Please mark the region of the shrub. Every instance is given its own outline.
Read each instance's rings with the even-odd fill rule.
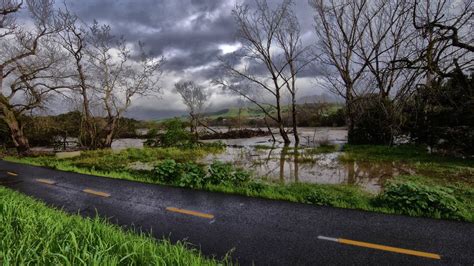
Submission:
[[[307,196],[306,194],[304,201],[307,203],[318,205],[326,205],[330,206],[333,204],[331,204],[334,198],[333,194],[330,193],[326,190],[318,188],[314,188]]]
[[[166,159],[168,160],[164,160],[158,165],[154,168],[154,172],[158,179],[166,183],[174,183],[178,178],[180,174],[180,165],[173,160],[171,159]]]
[[[394,137],[398,130],[397,126],[399,119],[398,115],[395,111],[395,106],[390,100],[382,98],[378,95],[370,94],[369,95],[361,96],[354,100],[353,123],[354,128],[348,131],[348,142],[351,144],[381,144],[385,145],[392,144]]]
[[[205,180],[206,173],[202,167],[193,163],[186,163],[182,165],[181,169],[182,171],[179,177],[178,184],[176,184],[182,187],[189,187],[193,188],[200,187],[204,184]]]
[[[383,193],[378,196],[374,199],[374,205],[380,207],[392,209],[403,214],[413,215],[422,214],[429,217],[459,219],[462,217],[462,208],[461,204],[453,195],[453,190],[444,187],[423,185],[412,181],[403,183],[395,182],[389,182]]]
[[[250,174],[242,169],[235,169],[230,163],[226,163],[215,161],[209,166],[208,171],[208,175],[206,178],[207,184],[217,185],[222,184],[231,184],[238,185],[242,184],[246,182],[250,179]]]
[[[196,141],[195,136],[186,130],[186,123],[181,121],[178,119],[174,119],[164,122],[165,132],[161,134],[157,134],[156,137],[153,136],[145,142],[145,145],[150,146],[155,146],[172,147],[170,146],[179,147],[185,147],[192,146]]]

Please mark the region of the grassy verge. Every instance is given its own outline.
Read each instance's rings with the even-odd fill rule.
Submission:
[[[90,219],[68,214],[48,207],[33,199],[8,189],[0,187],[0,265],[25,265],[29,264],[52,265],[217,265],[223,262],[203,258],[197,250],[191,249],[183,243],[172,244],[166,240],[158,241],[146,235],[123,230],[99,218]]]
[[[341,159],[345,161],[386,162],[401,161],[415,167],[427,170],[423,174],[398,176],[390,181],[378,196],[363,191],[357,187],[348,185],[298,184],[269,183],[250,178],[248,172],[234,168],[230,165],[217,162],[207,167],[197,164],[193,160],[213,151],[181,150],[172,148],[162,149],[126,150],[116,153],[109,151],[98,151],[86,152],[78,158],[58,159],[54,157],[6,158],[11,161],[49,167],[61,170],[159,184],[194,188],[212,191],[311,204],[417,216],[458,220],[474,222],[474,187],[471,182],[473,168],[471,162],[460,159],[444,158],[425,154],[420,147],[403,147],[393,148],[373,146],[347,146]],[[130,170],[127,165],[136,160],[154,163],[154,169],[150,171]],[[315,153],[323,153],[334,148],[328,147]]]

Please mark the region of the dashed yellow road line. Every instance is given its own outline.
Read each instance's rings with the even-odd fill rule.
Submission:
[[[213,219],[214,217],[214,215],[190,210],[176,208],[174,207],[167,207],[166,210],[169,211],[179,213],[196,216],[199,217],[209,219]]]
[[[362,247],[381,250],[386,251],[403,254],[416,256],[434,259],[441,259],[441,256],[437,254],[433,253],[419,251],[395,247],[376,244],[365,242],[346,239],[340,238],[333,238],[321,236],[318,236],[318,239],[332,241],[344,244]]]
[[[84,189],[83,192],[94,195],[104,197],[109,197],[112,196],[108,193],[94,190],[90,189]]]
[[[37,182],[46,184],[51,185],[53,185],[57,183],[53,180],[47,179],[35,179]]]
[[[7,175],[14,176],[18,176],[18,174],[13,172],[7,172]]]

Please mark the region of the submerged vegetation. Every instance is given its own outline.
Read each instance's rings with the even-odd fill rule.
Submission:
[[[224,149],[222,145],[217,145],[203,145],[193,148],[179,148],[173,147],[134,149],[128,149],[117,152],[111,150],[85,151],[78,157],[62,159],[52,156],[28,157],[7,157],[6,160],[54,168],[55,169],[144,182],[184,187],[273,199],[304,203],[408,215],[469,221],[474,222],[474,212],[473,163],[469,160],[444,158],[426,153],[422,147],[404,146],[391,148],[380,146],[355,146],[345,145],[340,161],[378,161],[401,162],[425,170],[416,175],[402,175],[388,181],[381,193],[377,194],[365,192],[358,186],[341,184],[337,185],[299,183],[287,184],[269,181],[264,178],[253,178],[252,173],[229,164],[216,161],[208,165],[199,164],[199,159],[211,153],[219,153]],[[332,152],[336,150],[336,146],[327,145],[304,152],[316,154]],[[136,169],[133,164],[138,162],[148,167]]]
[[[0,264],[5,265],[15,264],[26,265],[30,264],[53,265],[215,265],[222,264],[222,262],[204,258],[197,250],[191,249],[184,243],[171,244],[168,240],[158,241],[147,235],[139,233],[126,231],[99,218],[83,218],[77,215],[69,215],[61,211],[49,208],[44,204],[8,189],[0,187]]]

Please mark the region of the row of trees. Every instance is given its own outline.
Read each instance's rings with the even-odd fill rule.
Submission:
[[[308,0],[314,15],[314,31],[317,37],[314,43],[304,44],[298,18],[294,12],[294,0],[284,0],[279,4],[269,5],[266,0],[256,0],[254,6],[244,4],[235,6],[233,13],[242,47],[232,57],[224,56],[220,58],[225,74],[213,82],[260,108],[271,125],[277,126],[285,144],[289,144],[291,131],[295,142],[299,143],[297,98],[298,94],[298,80],[303,70],[311,70],[311,65],[323,66],[322,85],[345,100],[346,123],[349,129],[349,141],[391,144],[396,136],[407,133],[412,136],[423,135],[412,130],[428,123],[434,95],[440,95],[440,88],[458,90],[466,87],[469,93],[457,94],[467,96],[467,111],[473,101],[470,92],[472,80],[467,75],[473,68],[472,9],[474,0],[331,0]],[[132,44],[122,38],[111,35],[111,27],[95,22],[87,26],[65,7],[56,9],[53,0],[1,0],[0,9],[0,117],[8,126],[12,140],[20,153],[29,152],[29,143],[24,133],[25,117],[46,106],[51,97],[61,97],[81,111],[80,140],[82,147],[93,148],[110,147],[120,119],[131,104],[134,97],[157,92],[163,59],[147,56],[142,43]],[[175,91],[182,96],[191,116],[191,129],[194,133],[200,123],[199,116],[209,96],[204,88],[192,82],[175,83]],[[20,25],[16,20],[20,12],[29,12],[29,19]],[[286,129],[287,119],[283,114],[289,104],[291,130]],[[416,126],[407,110],[416,111]],[[448,97],[451,102],[461,100]]]
[[[436,88],[450,79],[462,77],[466,82],[468,73],[473,70],[473,43],[472,30],[473,0],[442,0],[438,1],[420,0],[308,0],[314,12],[314,30],[318,39],[313,45],[303,46],[298,19],[292,10],[293,0],[285,0],[275,7],[270,7],[265,0],[256,0],[256,8],[252,9],[249,5],[237,5],[233,12],[243,48],[231,59],[220,59],[229,78],[219,79],[217,83],[241,96],[261,108],[268,118],[275,122],[285,143],[290,143],[282,114],[284,95],[289,95],[292,114],[294,139],[298,144],[296,99],[297,89],[296,81],[301,70],[312,65],[324,66],[323,84],[328,90],[337,94],[345,100],[345,110],[350,142],[366,142],[391,144],[396,136],[403,133],[402,129],[407,125],[407,114],[403,112],[422,88]],[[366,129],[371,127],[381,128],[370,133]],[[424,89],[425,95],[429,89]]]
[[[81,22],[78,17],[69,11],[66,6],[57,10],[53,0],[3,0],[0,4],[0,117],[8,126],[12,140],[19,153],[28,153],[30,148],[24,129],[25,116],[32,114],[38,109],[47,107],[46,103],[52,98],[61,97],[81,110],[80,143],[82,147],[93,148],[110,147],[120,119],[129,106],[135,96],[148,94],[159,90],[157,84],[163,59],[150,57],[146,54],[142,42],[134,45],[121,38],[111,35],[111,27],[94,22],[91,26]],[[28,12],[28,18],[19,24],[16,19],[21,12]]]
[[[450,78],[455,78],[460,75],[466,77],[473,67],[474,51],[472,32],[473,0],[458,1],[444,0],[437,1],[421,0],[410,1],[404,0],[378,0],[374,1],[360,0],[313,0],[309,2],[315,11],[315,28],[319,41],[317,45],[322,53],[318,58],[320,62],[327,66],[326,81],[328,88],[345,99],[350,141],[355,139],[363,142],[367,137],[358,136],[358,121],[365,121],[368,114],[364,109],[371,104],[377,106],[378,118],[372,116],[373,125],[385,132],[378,141],[390,144],[406,122],[406,115],[403,111],[414,95],[420,92],[420,88],[435,88]]]

